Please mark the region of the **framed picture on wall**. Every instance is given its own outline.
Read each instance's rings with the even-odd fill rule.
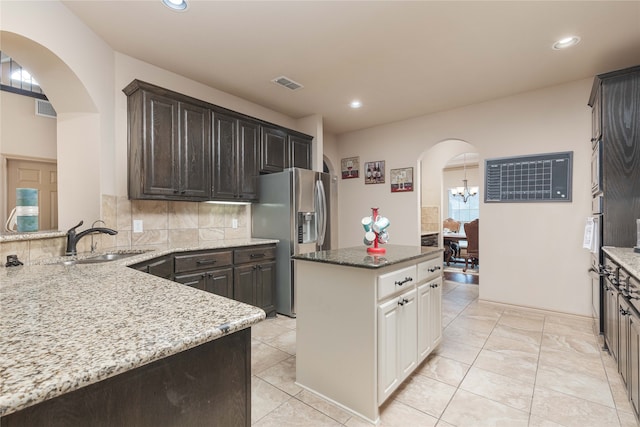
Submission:
[[[341,171],[342,179],[346,179],[357,178],[359,177],[359,157],[350,157],[341,159]]]
[[[380,184],[385,182],[385,161],[375,161],[371,162],[365,162],[364,172],[365,184]]]
[[[391,169],[390,172],[391,192],[408,192],[413,191],[413,167],[406,167],[408,168]]]

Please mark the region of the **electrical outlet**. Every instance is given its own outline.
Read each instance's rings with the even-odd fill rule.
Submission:
[[[136,233],[142,233],[143,231],[143,220],[133,220],[133,232]]]
[[[233,229],[237,229],[238,227],[238,220],[237,218],[233,218],[232,221],[232,227]]]

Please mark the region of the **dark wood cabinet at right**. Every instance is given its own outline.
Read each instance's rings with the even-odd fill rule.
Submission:
[[[592,173],[592,186],[594,190],[594,196],[602,195],[602,246],[633,247],[636,243],[636,220],[640,215],[640,66],[630,68],[596,76],[589,102],[593,110],[592,139],[593,156]]]

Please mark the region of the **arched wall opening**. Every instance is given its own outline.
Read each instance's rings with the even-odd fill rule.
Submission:
[[[100,202],[101,140],[101,119],[98,109],[89,92],[76,73],[57,55],[46,47],[27,37],[8,31],[0,31],[0,49],[13,58],[33,75],[40,84],[57,113],[57,126],[58,198],[58,224],[61,231],[74,225],[80,220],[91,221],[100,217]],[[0,140],[0,154],[3,158],[0,167],[0,187],[5,193],[6,185],[6,157],[21,154],[4,152]],[[3,215],[7,212],[6,193],[1,201]]]

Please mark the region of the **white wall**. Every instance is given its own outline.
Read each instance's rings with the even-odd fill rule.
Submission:
[[[56,159],[56,119],[35,115],[35,98],[4,91],[0,91],[0,154],[7,156],[25,157],[43,159]]]
[[[57,130],[59,203],[59,228],[64,229],[75,224],[80,218],[90,222],[99,218],[101,185],[110,188],[114,176],[113,119],[113,51],[62,4],[57,1],[27,1],[21,2],[0,2],[0,48],[31,72],[41,85],[58,114]]]
[[[489,158],[563,151],[573,151],[573,201],[569,203],[540,203],[480,204],[481,299],[585,315],[590,315],[590,287],[586,273],[589,263],[589,254],[581,249],[585,218],[590,212],[590,109],[586,106],[591,87],[591,78],[580,81],[377,127],[342,135],[338,139],[340,157],[360,156],[361,161],[386,160],[388,169],[411,166],[417,167],[422,154],[424,163],[433,149],[436,156],[446,160],[465,151],[478,151],[480,158],[480,176],[484,176],[484,160]],[[419,193],[390,194],[389,185],[366,185],[360,180],[339,180],[341,247],[361,245],[362,234],[359,222],[371,206],[379,206],[383,214],[391,219],[390,244],[417,244],[420,231],[418,211],[420,200]],[[473,149],[464,148],[464,143],[450,153],[438,152],[437,144],[452,139],[467,141]]]

